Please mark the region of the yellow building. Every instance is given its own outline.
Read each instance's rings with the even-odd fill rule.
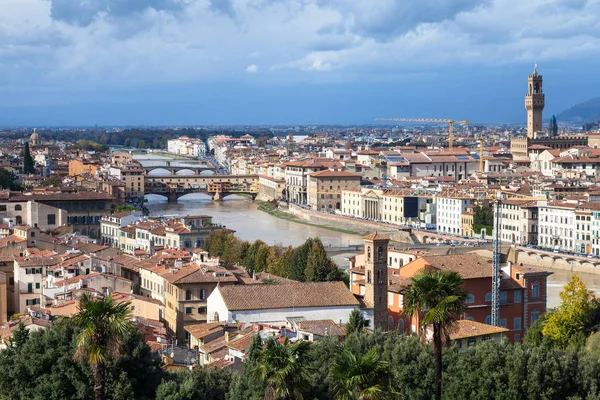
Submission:
[[[474,236],[473,228],[474,216],[474,212],[472,208],[468,208],[464,213],[461,213],[461,236],[472,237]]]
[[[312,209],[323,211],[342,210],[342,191],[345,190],[360,187],[361,175],[346,171],[322,170],[323,171],[313,172],[308,175],[308,191],[307,189],[308,204]]]
[[[86,174],[95,175],[97,174],[99,166],[97,164],[84,161],[80,159],[75,159],[70,161],[68,167],[69,171],[69,176],[77,176]]]
[[[7,320],[7,278],[5,273],[0,272],[0,325],[4,324]]]
[[[181,344],[190,340],[189,333],[185,331],[184,327],[207,322],[207,298],[218,285],[239,283],[237,278],[230,272],[222,268],[202,266],[194,263],[180,268],[172,268],[171,272],[162,275],[165,282],[165,306],[164,319],[167,332],[178,339]]]
[[[145,180],[144,170],[139,166],[132,165],[122,169],[120,173],[121,179],[125,186],[125,198],[128,199],[142,197],[144,196],[145,188],[144,190]]]

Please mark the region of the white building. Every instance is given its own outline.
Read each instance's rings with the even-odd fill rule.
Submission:
[[[436,217],[438,232],[456,234],[460,234],[462,225],[461,222],[461,214],[465,213],[469,207],[473,207],[475,200],[473,199],[466,199],[444,198],[438,197],[436,207]]]
[[[125,226],[137,220],[138,216],[134,213],[130,212],[120,212],[111,215],[103,216],[100,221],[101,241],[104,244],[115,247],[119,247],[120,233],[121,233],[120,228]]]
[[[222,321],[237,322],[246,324],[259,323],[285,323],[289,317],[303,317],[309,320],[333,320],[337,322],[346,323],[352,310],[359,308],[359,303],[343,282],[320,282],[318,283],[305,283],[270,285],[228,285],[218,286],[208,297],[207,305],[209,322]]]
[[[555,249],[563,251],[575,251],[575,246],[576,242],[575,237],[576,224],[575,211],[578,205],[576,201],[555,201],[539,207],[539,235],[538,244],[542,247],[550,249]]]
[[[186,136],[183,136],[176,139],[168,140],[167,145],[167,151],[172,154],[183,155],[195,157],[200,157],[205,155],[206,151],[206,146],[202,140],[195,138],[190,138]]]

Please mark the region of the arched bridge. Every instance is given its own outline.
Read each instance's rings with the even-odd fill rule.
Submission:
[[[146,176],[153,176],[148,173],[158,170],[164,170],[168,171],[172,175],[178,175],[183,172],[191,172],[191,174],[184,174],[187,176],[195,175],[199,175],[204,172],[207,171],[215,172],[215,168],[211,166],[207,165],[172,165],[172,161],[168,161],[164,162],[153,162],[152,165],[147,165],[142,167]],[[159,176],[164,176],[162,175],[156,175]]]
[[[169,202],[177,201],[178,198],[187,194],[196,193],[206,194],[218,201],[229,195],[236,194],[245,194],[251,196],[254,200],[258,193],[258,175],[172,175],[168,176],[145,176],[144,194],[156,194],[166,196]]]

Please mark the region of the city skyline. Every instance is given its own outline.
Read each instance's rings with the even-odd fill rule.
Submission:
[[[436,1],[408,2],[380,1],[374,8],[371,2],[311,1],[260,2],[152,0],[141,3],[92,0],[76,4],[62,0],[8,0],[0,3],[0,39],[5,43],[0,71],[0,125],[217,125],[290,124],[368,124],[378,117],[435,117],[465,119],[481,123],[525,123],[526,113],[521,99],[526,91],[526,78],[536,62],[545,80],[546,104],[543,121],[577,103],[598,96],[598,88],[589,75],[599,64],[594,51],[600,44],[593,16],[598,14],[600,5],[585,1],[554,1],[551,8],[544,1],[517,2],[512,0],[440,2]]]

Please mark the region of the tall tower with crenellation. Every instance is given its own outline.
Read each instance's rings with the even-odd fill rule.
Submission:
[[[527,137],[531,139],[536,138],[536,134],[542,131],[542,114],[545,103],[545,96],[542,89],[542,85],[543,81],[542,76],[537,73],[537,65],[536,63],[533,73],[528,78],[528,90],[525,96],[525,107],[527,111]]]
[[[387,330],[388,288],[388,278],[387,259],[389,238],[376,233],[363,237],[365,249],[365,291],[364,298],[366,303],[373,308],[373,329]]]

